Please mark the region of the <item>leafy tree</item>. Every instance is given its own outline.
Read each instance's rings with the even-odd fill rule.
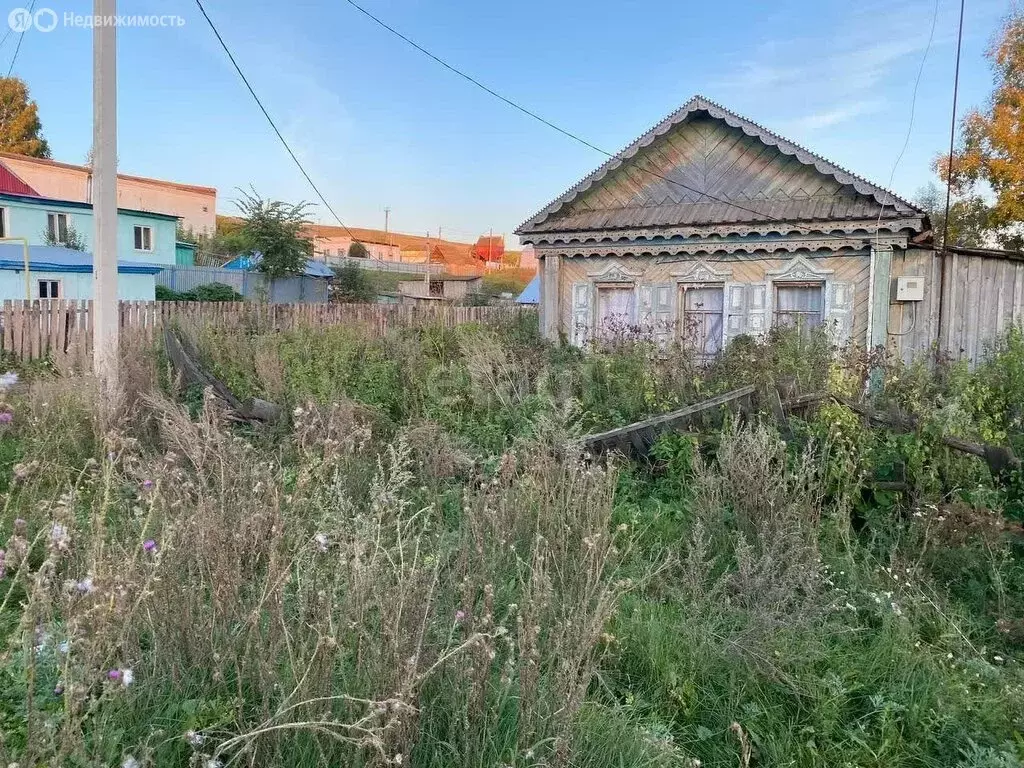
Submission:
[[[308,203],[291,204],[278,201],[261,199],[255,192],[251,194],[241,190],[242,198],[236,204],[242,214],[243,222],[238,234],[242,237],[250,249],[261,254],[257,269],[271,278],[301,274],[313,252],[313,242],[303,235],[303,227],[310,222],[306,214]]]
[[[973,193],[963,196],[956,196],[951,199],[949,235],[950,243],[968,247],[985,247],[987,236],[991,232],[990,221],[990,208],[981,196]],[[945,192],[933,183],[918,191],[916,201],[929,215],[936,242],[940,244],[945,228]]]
[[[52,232],[47,228],[43,233],[44,242],[49,246],[68,248],[67,249],[84,252],[88,249],[83,236],[74,226],[69,219],[66,229],[63,241],[58,239],[58,233]]]
[[[41,133],[42,128],[36,103],[29,99],[28,88],[22,79],[10,77],[6,78],[0,77],[0,150],[23,155],[50,158],[50,149],[48,143]]]
[[[341,302],[356,302],[363,303],[372,302],[376,293],[372,281],[362,268],[354,264],[348,264],[334,269],[335,277],[332,283],[332,297]]]
[[[348,250],[348,256],[355,258],[360,258],[365,259],[370,257],[369,252],[365,245],[358,241],[353,241]]]
[[[994,89],[988,105],[983,109],[974,109],[962,119],[962,142],[952,156],[952,174],[949,173],[950,159],[946,154],[936,158],[934,165],[941,178],[948,179],[956,194],[970,196],[977,181],[987,182],[995,195],[995,202],[989,213],[988,223],[1002,243],[1019,234],[1014,226],[1024,222],[1024,10],[1017,9],[1008,16],[986,54],[994,70]]]

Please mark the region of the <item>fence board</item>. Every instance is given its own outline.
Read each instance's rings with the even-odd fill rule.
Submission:
[[[152,340],[158,337],[165,325],[176,324],[194,329],[212,327],[241,333],[283,331],[299,328],[322,328],[336,325],[357,326],[380,337],[395,329],[437,324],[452,328],[463,323],[501,324],[522,316],[534,316],[535,308],[513,306],[491,307],[458,307],[450,305],[276,304],[245,302],[122,302],[118,311],[122,336],[128,338],[137,335]],[[92,363],[93,302],[57,300],[43,301],[5,300],[0,315],[0,351],[23,360],[49,358],[66,367],[90,370]]]

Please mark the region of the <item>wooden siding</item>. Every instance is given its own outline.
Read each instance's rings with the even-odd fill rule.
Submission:
[[[932,250],[912,249],[904,253],[897,252],[893,258],[893,279],[902,276],[921,276],[925,278],[925,293],[923,302],[895,302],[895,287],[889,314],[889,349],[908,362],[928,352],[936,341],[954,358],[978,362],[985,356],[993,343],[1011,327],[1024,325],[1024,262],[978,256],[947,255],[945,327],[940,332],[938,299],[941,261]]]
[[[679,278],[674,275],[700,260],[716,271],[732,272],[728,282],[749,283],[761,283],[767,280],[769,272],[783,269],[793,258],[759,258],[739,257],[698,259],[659,263],[651,258],[624,257],[615,259],[601,258],[570,258],[561,260],[559,282],[559,329],[568,336],[573,325],[572,283],[594,280],[592,274],[614,264],[625,270],[640,273],[635,282],[648,284],[673,283]],[[830,280],[849,282],[854,286],[854,315],[852,327],[852,340],[862,344],[866,341],[870,268],[870,259],[867,254],[843,256],[813,257],[803,254],[817,269],[833,271]]]

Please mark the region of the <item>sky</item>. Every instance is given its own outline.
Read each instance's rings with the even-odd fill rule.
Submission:
[[[948,145],[958,0],[790,0],[702,3],[689,0],[359,0],[367,9],[432,52],[509,98],[609,152],[619,151],[698,92],[906,198],[933,179],[931,159]],[[392,230],[470,241],[490,230],[510,236],[513,229],[602,163],[605,158],[481,91],[382,29],[342,0],[207,0],[204,5],[264,104],[337,215],[349,226],[384,228],[384,209],[389,206]],[[118,14],[174,14],[184,23],[152,28],[126,27],[118,31],[118,170],[217,188],[219,213],[234,213],[238,189],[253,187],[260,196],[293,202],[317,198],[262,116],[192,0],[118,0]],[[83,163],[91,144],[91,30],[64,23],[66,13],[92,13],[87,0],[38,0],[35,9],[52,8],[60,21],[53,31],[26,31],[13,70],[28,83],[55,160]],[[986,102],[993,76],[983,54],[1009,7],[1008,0],[969,0],[964,26],[959,113]],[[15,32],[0,43],[0,66],[9,68],[19,37]],[[338,223],[318,200],[311,216],[324,224]],[[919,70],[921,75],[911,124],[911,103]]]

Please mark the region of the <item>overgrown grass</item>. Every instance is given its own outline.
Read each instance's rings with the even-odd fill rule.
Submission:
[[[209,365],[241,396],[259,395],[287,406],[288,423],[262,429],[234,425],[214,400],[156,385],[155,357],[132,352],[124,403],[108,408],[87,380],[38,375],[7,398],[15,420],[0,429],[0,543],[0,762],[5,765],[191,765],[636,766],[1020,766],[1024,757],[1024,557],[1015,478],[994,479],[979,459],[952,454],[936,438],[943,432],[1009,444],[1020,440],[1021,337],[1011,334],[978,371],[889,365],[875,407],[899,407],[920,419],[917,432],[893,436],[834,402],[791,422],[795,438],[784,443],[769,418],[711,420],[659,441],[648,463],[580,457],[572,442],[587,430],[615,426],[752,382],[798,392],[828,389],[848,397],[860,392],[865,365],[851,354],[836,358],[824,338],[779,334],[762,343],[742,339],[708,369],[678,351],[625,341],[587,355],[545,345],[527,324],[502,329],[426,327],[375,338],[350,328],[231,337],[208,330],[198,340]],[[903,483],[899,491],[876,489],[878,480]]]

